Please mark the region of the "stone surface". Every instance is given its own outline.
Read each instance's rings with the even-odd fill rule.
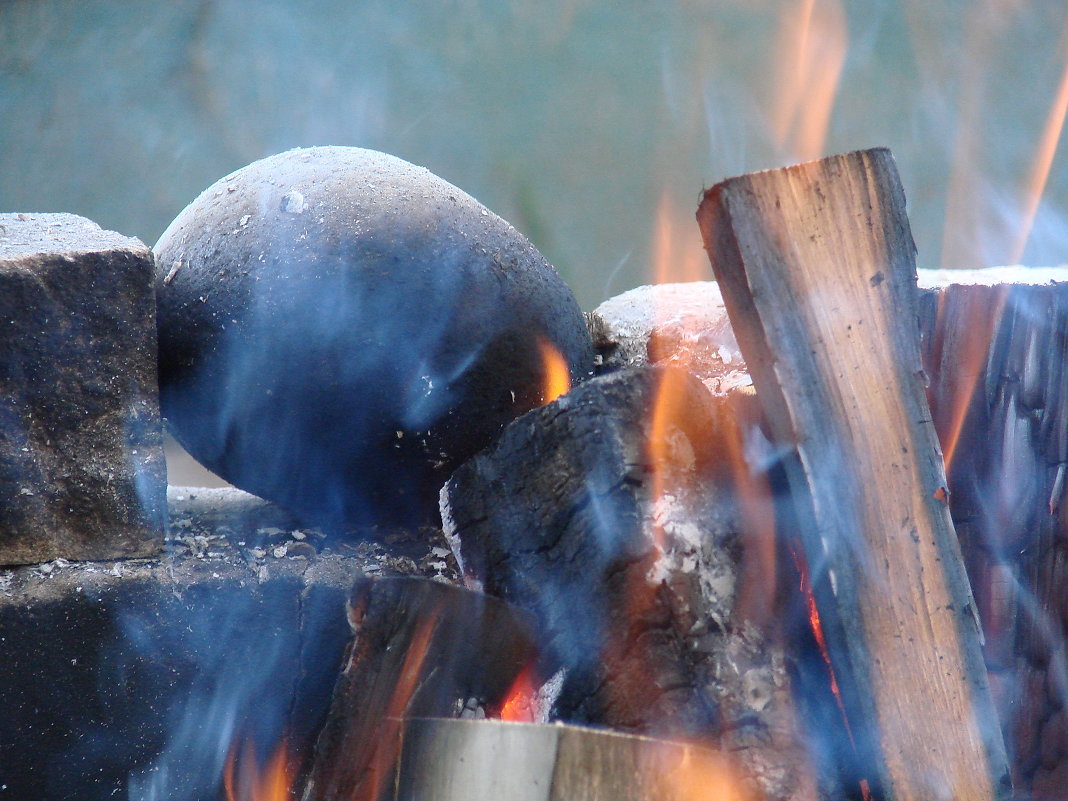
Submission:
[[[152,253],[140,242],[102,229],[86,219],[66,214],[0,214],[0,423],[0,564],[25,564],[57,559],[101,559],[151,555],[159,550],[163,534],[166,480],[158,402]]]
[[[250,164],[213,184],[177,217],[156,245],[162,404],[175,436],[191,454],[219,476],[321,524],[420,523],[433,517],[437,491],[452,468],[491,442],[508,421],[542,402],[546,373],[541,344],[548,341],[562,354],[573,381],[591,371],[593,355],[583,318],[572,293],[536,249],[512,227],[462,191],[420,168],[388,155],[357,148],[327,147],[290,151]]]
[[[221,798],[222,764],[229,750],[254,741],[258,748],[272,750],[287,727],[293,750],[309,747],[327,709],[342,652],[350,634],[344,604],[355,582],[365,577],[409,575],[454,582],[457,573],[446,565],[444,542],[422,535],[422,557],[379,544],[331,550],[317,530],[294,528],[285,512],[243,492],[171,487],[171,534],[163,558],[93,562],[56,561],[0,571],[0,798],[101,801],[117,798],[159,799]]]
[[[726,394],[734,389],[752,385],[731,327],[717,282],[706,281],[640,286],[605,301],[586,317],[603,370],[654,364],[683,367],[695,373],[714,394]]]

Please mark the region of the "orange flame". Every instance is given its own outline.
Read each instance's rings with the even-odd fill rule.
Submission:
[[[652,262],[654,284],[705,280],[707,276],[708,260],[704,253],[699,232],[692,222],[692,214],[687,217],[678,214],[672,205],[669,192],[666,187],[662,190],[657,207],[657,216],[654,228]]]
[[[567,363],[559,349],[546,339],[538,338],[538,344],[544,369],[543,404],[550,403],[568,392],[570,388],[570,376]]]
[[[381,723],[381,735],[372,755],[369,773],[368,790],[364,798],[375,799],[380,798],[383,782],[389,781],[389,773],[397,760],[399,736],[404,717],[418,688],[424,665],[437,624],[439,610],[435,610],[421,619],[410,643]]]
[[[848,45],[845,13],[839,0],[799,0],[785,11],[780,28],[778,52],[780,56],[775,75],[776,90],[771,113],[771,128],[775,143],[782,151],[802,160],[811,160],[820,156],[824,146]]]
[[[752,801],[753,797],[740,780],[736,770],[726,755],[709,749],[698,747],[686,747],[681,759],[677,758],[675,749],[654,745],[650,754],[651,758],[646,771],[655,777],[655,784],[662,793],[662,797],[683,801]]]
[[[250,740],[245,742],[239,758],[236,747],[232,747],[227,758],[224,770],[224,787],[227,801],[289,801],[296,772],[294,762],[290,756],[284,743],[280,744],[274,753],[262,767],[258,765],[253,744]]]
[[[769,621],[772,615],[777,588],[776,529],[774,499],[769,478],[765,471],[753,471],[745,454],[742,426],[745,420],[739,403],[735,403],[723,431],[726,460],[731,472],[732,485],[738,500],[743,536],[742,570],[738,580],[738,591],[734,614],[739,619],[762,625]]]
[[[508,692],[502,705],[499,716],[501,720],[517,722],[535,722],[535,697],[538,690],[533,666],[529,666],[519,673]]]
[[[685,436],[682,432],[680,424],[687,411],[686,400],[687,373],[679,369],[665,369],[656,387],[652,404],[650,426],[647,442],[647,451],[652,470],[651,483],[651,500],[654,506],[663,501],[680,470],[692,456],[692,452],[684,443]],[[658,554],[662,553],[665,545],[665,534],[662,527],[654,514],[654,544]]]
[[[1049,113],[1026,186],[1024,198],[1024,210],[1009,263],[1014,264],[1020,261],[1031,232],[1039,204],[1043,195],[1049,174],[1068,110],[1068,62],[1067,60],[1060,84]],[[1062,43],[1068,41],[1067,36],[1062,39]]]
[[[978,287],[966,289],[958,296],[962,299],[952,312],[962,318],[948,319],[944,293],[939,296],[935,327],[934,352],[936,376],[942,373],[938,382],[940,394],[931,398],[937,433],[942,446],[945,471],[948,476],[954,463],[966,419],[979,378],[983,373],[993,339],[1007,299],[1007,287],[1000,286],[996,288]],[[952,353],[944,355],[947,332],[955,332],[956,336],[950,346]],[[941,370],[941,360],[953,361],[954,367],[946,373]]]

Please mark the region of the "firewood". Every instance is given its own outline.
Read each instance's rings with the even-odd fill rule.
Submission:
[[[508,427],[497,444],[457,470],[442,492],[443,521],[468,583],[533,611],[538,624],[543,678],[564,671],[551,717],[569,722],[605,725],[632,733],[716,741],[736,754],[740,767],[768,798],[812,798],[809,756],[792,704],[789,665],[775,627],[776,567],[763,557],[772,532],[742,525],[741,498],[728,457],[732,447],[741,465],[742,432],[754,423],[755,399],[750,392],[714,398],[697,378],[680,369],[648,368],[619,371],[589,380],[554,403],[523,416]],[[665,474],[650,448],[657,408],[669,383],[673,381],[675,416],[664,439],[674,447],[674,461]]]
[[[483,720],[413,719],[405,725],[395,801],[637,801],[687,801],[696,797],[746,799],[760,797],[737,776],[727,756],[693,745],[571,725],[544,725]]]
[[[1005,733],[1016,793],[1042,801],[1060,798],[1064,786],[1050,783],[1054,769],[1065,760],[1051,716],[1065,703],[1066,665],[1063,632],[1068,629],[1068,543],[1065,539],[1064,476],[1068,453],[1068,268],[1013,268],[966,271],[920,271],[920,324],[932,412],[947,457],[949,499],[984,628],[984,654]]]
[[[872,150],[730,179],[706,192],[697,217],[740,346],[777,441],[796,450],[786,461],[787,476],[801,503],[800,539],[817,583],[816,601],[868,784],[887,799],[997,799],[1010,792],[1006,759],[983,668],[974,604],[949,514],[941,455],[925,397],[917,335],[914,251],[899,180],[889,150]]]
[[[373,801],[388,798],[396,765],[400,719],[410,716],[458,716],[467,705],[498,706],[517,676],[533,657],[533,646],[525,616],[499,599],[442,583],[415,579],[387,579],[357,584],[349,603],[349,619],[354,635],[348,646],[326,721],[319,737],[303,793],[304,801],[357,798]]]

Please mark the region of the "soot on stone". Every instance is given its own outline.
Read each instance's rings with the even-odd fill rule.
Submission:
[[[284,152],[243,167],[207,189],[175,219],[156,245],[162,406],[177,439],[203,464],[241,488],[280,503],[323,525],[414,524],[433,516],[438,489],[453,467],[490,443],[508,421],[541,403],[544,372],[541,348],[545,341],[562,353],[574,381],[583,378],[593,361],[589,337],[575,297],[550,265],[523,236],[468,195],[424,169],[385,154],[357,148],[321,147]]]

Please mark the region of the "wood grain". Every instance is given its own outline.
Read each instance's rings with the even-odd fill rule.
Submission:
[[[487,720],[412,719],[405,726],[395,801],[690,801],[697,798],[719,798],[737,801],[753,801],[759,796],[735,774],[728,758],[718,752],[689,744],[563,724],[524,724]]]
[[[854,732],[860,740],[870,782],[885,799],[1003,799],[1010,791],[1004,751],[983,668],[975,608],[948,509],[942,457],[926,400],[916,329],[916,270],[903,193],[889,150],[869,150],[727,180],[706,192],[697,217],[738,341],[777,439],[795,450],[786,467],[794,490],[810,500],[799,531],[811,570],[824,578],[817,600]]]

